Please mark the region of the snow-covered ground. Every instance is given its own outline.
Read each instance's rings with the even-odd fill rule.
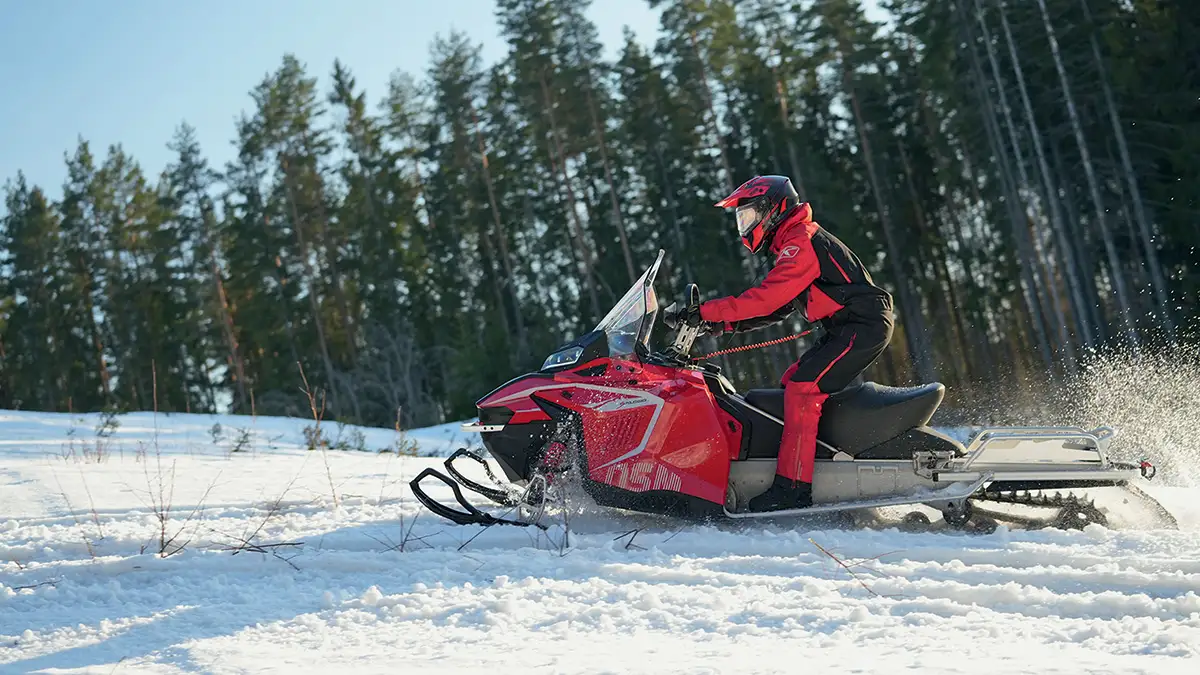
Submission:
[[[757,525],[689,526],[642,516],[595,512],[571,520],[569,542],[562,528],[457,527],[420,510],[406,483],[422,469],[441,460],[378,452],[402,446],[430,456],[476,440],[449,425],[407,433],[322,426],[329,443],[354,450],[307,451],[304,420],[140,414],[117,417],[120,426],[104,428],[101,417],[0,412],[0,673],[209,673],[583,672],[594,673],[920,672],[925,673],[1200,673],[1200,488],[1157,486],[1152,492],[1180,519],[1180,531],[1109,530],[1095,525],[1082,532],[1008,530],[979,535]]]

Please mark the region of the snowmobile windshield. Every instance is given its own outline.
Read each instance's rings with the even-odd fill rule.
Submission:
[[[653,284],[665,252],[660,251],[657,259],[643,274],[599,323],[594,330],[602,331],[606,334],[610,356],[626,356],[634,354],[638,343],[649,350],[649,338],[659,307]]]

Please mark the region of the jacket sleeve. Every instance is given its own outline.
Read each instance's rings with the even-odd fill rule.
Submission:
[[[737,295],[709,301],[702,304],[700,308],[701,318],[706,321],[734,323],[771,315],[805,291],[820,275],[820,266],[810,243],[806,241],[795,247],[796,252],[789,257],[780,257],[773,268],[760,285]]]
[[[789,302],[779,309],[772,313],[764,316],[746,319],[726,324],[728,332],[737,333],[742,333],[757,330],[778,323],[794,313],[795,309],[794,304]]]

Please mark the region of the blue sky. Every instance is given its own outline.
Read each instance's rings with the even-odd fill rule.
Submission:
[[[120,143],[153,178],[173,159],[166,146],[178,124],[186,119],[195,128],[208,161],[218,169],[233,156],[234,121],[238,113],[251,107],[248,91],[277,66],[285,52],[295,53],[327,88],[334,58],[341,58],[368,93],[372,107],[383,93],[390,73],[399,68],[418,74],[425,72],[431,38],[457,28],[483,44],[483,57],[489,63],[502,57],[507,49],[497,34],[492,0],[205,0],[183,3],[142,0],[0,0],[0,185],[22,169],[28,179],[57,197],[65,176],[63,154],[74,149],[79,136],[91,142],[94,154],[103,156],[109,145]],[[644,0],[595,0],[589,12],[611,54],[621,43],[623,26],[629,25],[644,43],[651,43],[657,30],[657,15]]]

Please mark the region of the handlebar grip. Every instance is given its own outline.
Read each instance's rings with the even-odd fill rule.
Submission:
[[[684,291],[688,298],[688,305],[689,309],[696,308],[700,306],[700,294],[698,285],[694,283],[689,283]]]

